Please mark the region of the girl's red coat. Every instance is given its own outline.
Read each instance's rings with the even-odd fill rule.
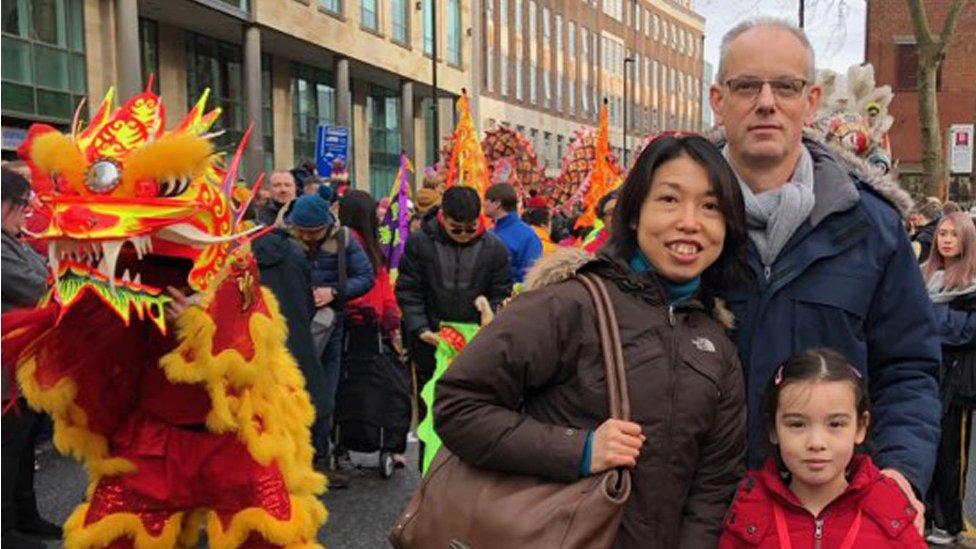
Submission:
[[[860,509],[863,516],[853,548],[927,548],[926,544],[914,526],[916,512],[905,495],[893,480],[882,475],[869,456],[856,453],[851,464],[849,485],[845,492],[833,501],[816,518],[805,509],[783,480],[774,461],[769,459],[762,470],[750,471],[740,485],[732,506],[727,514],[719,544],[719,549],[749,548],[778,549],[782,547],[774,516],[774,506],[779,506],[783,511],[793,549],[840,548]],[[822,530],[819,541],[816,534],[817,521],[822,521]]]

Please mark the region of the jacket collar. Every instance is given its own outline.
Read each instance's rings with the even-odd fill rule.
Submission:
[[[555,285],[570,279],[580,272],[594,272],[611,281],[623,291],[638,295],[650,305],[666,307],[666,296],[663,286],[654,273],[636,273],[627,266],[627,261],[604,247],[597,256],[580,249],[560,246],[554,253],[541,257],[525,276],[523,287],[525,291],[536,290]],[[734,318],[722,299],[713,299],[710,312],[713,318],[730,331],[734,325]],[[705,304],[695,299],[690,299],[679,304],[681,309],[706,309]]]
[[[516,225],[518,223],[519,219],[518,215],[514,212],[510,212],[505,215],[499,218],[494,222],[495,230],[507,228],[507,227]]]
[[[822,176],[829,181],[837,182],[843,178],[851,185],[851,175],[897,208],[903,218],[907,216],[914,206],[914,202],[908,192],[901,188],[894,173],[881,174],[866,161],[833,142],[827,142],[823,133],[811,128],[803,128],[803,141],[814,158],[816,179],[819,185]],[[725,143],[724,129],[716,125],[706,136],[721,148]],[[811,215],[812,220],[816,213],[818,222],[834,211],[838,211],[839,204],[825,209],[826,213],[817,211],[817,205]],[[840,201],[844,195],[849,195],[849,189],[841,193],[828,192],[829,197],[823,198],[831,203],[836,199]],[[818,157],[821,165],[822,174],[817,172]],[[817,199],[818,207],[822,197],[818,194]],[[823,192],[815,187],[815,193]]]

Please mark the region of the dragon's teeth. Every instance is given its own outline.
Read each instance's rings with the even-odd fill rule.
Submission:
[[[126,282],[131,282],[131,278],[129,269],[125,269],[125,270],[122,276],[122,280]]]
[[[105,270],[102,271],[109,279],[112,290],[114,291],[115,287],[115,279],[114,275],[117,262],[122,246],[122,241],[114,240],[102,241],[102,246],[105,257]]]
[[[141,273],[137,273],[132,281],[136,284],[141,284]]]

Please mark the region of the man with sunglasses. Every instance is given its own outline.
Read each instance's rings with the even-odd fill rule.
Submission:
[[[939,341],[927,293],[900,218],[911,210],[911,200],[895,181],[850,160],[803,130],[813,119],[823,90],[815,81],[814,51],[802,30],[778,19],[759,19],[742,23],[723,36],[717,80],[710,88],[711,105],[724,134],[719,143],[738,177],[744,197],[750,236],[748,259],[753,280],[725,293],[737,321],[736,339],[747,382],[749,439],[748,462],[754,469],[762,464],[764,445],[760,404],[763,391],[780,361],[807,348],[831,347],[846,355],[869,380],[876,462],[912,497],[917,527],[925,509],[913,492],[924,494],[931,477],[939,437],[940,407],[937,388],[940,354]]]
[[[476,191],[469,187],[454,186],[444,193],[439,212],[409,237],[400,263],[396,286],[396,297],[402,312],[405,336],[418,371],[418,388],[423,386],[434,372],[438,330],[441,322],[448,321],[478,324],[481,317],[474,303],[477,296],[484,296],[494,310],[510,295],[511,287],[508,250],[499,238],[487,231],[481,214],[481,201]],[[427,412],[422,409],[420,418]]]

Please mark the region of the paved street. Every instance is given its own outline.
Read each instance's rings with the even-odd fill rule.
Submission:
[[[388,546],[387,533],[420,480],[416,465],[417,444],[412,442],[408,447],[408,467],[397,470],[391,479],[383,481],[378,472],[376,454],[352,454],[352,460],[357,465],[352,483],[348,489],[331,491],[324,497],[330,516],[320,535],[320,541],[332,549],[374,549]],[[41,513],[50,520],[61,524],[84,495],[85,485],[84,472],[77,462],[49,450],[41,453],[38,458],[40,467],[36,479],[37,494]],[[50,542],[49,547],[59,547],[58,543]]]
[[[420,480],[416,467],[417,443],[411,442],[408,447],[408,468],[397,470],[392,479],[384,480],[378,474],[376,454],[352,454],[353,462],[358,466],[349,489],[330,491],[324,498],[329,511],[329,518],[318,539],[332,549],[370,549],[387,547],[387,533]],[[66,519],[72,508],[84,495],[84,472],[76,462],[49,450],[41,453],[38,459],[40,467],[36,480],[38,500],[42,514],[51,520],[60,523]],[[976,467],[971,467],[966,515],[972,520],[976,515]],[[57,547],[58,543],[50,542],[49,547]]]

